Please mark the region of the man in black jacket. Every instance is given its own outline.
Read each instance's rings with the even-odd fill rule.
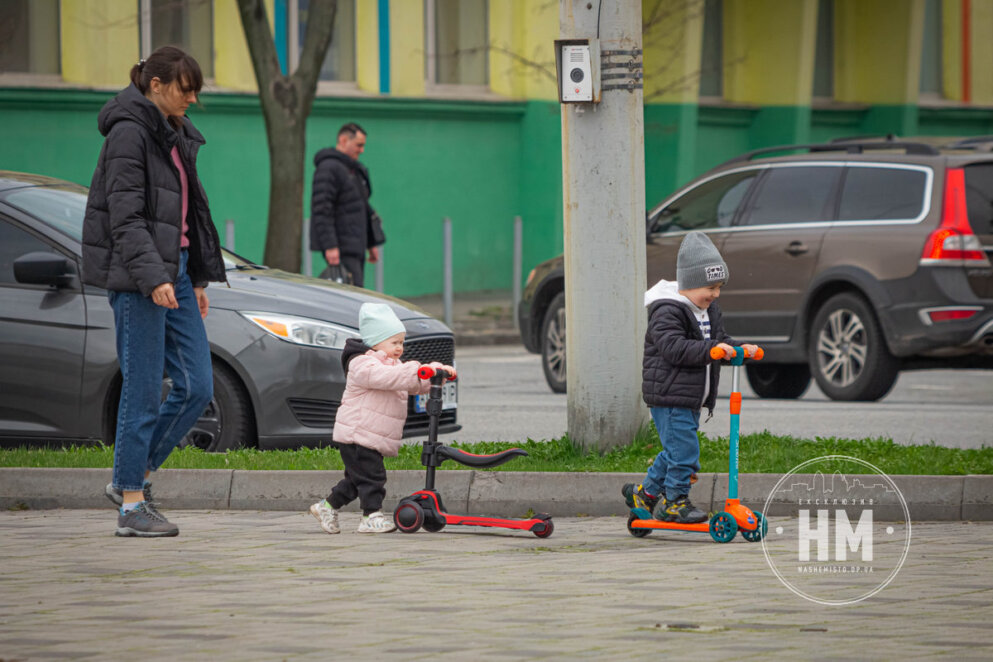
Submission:
[[[329,266],[341,265],[351,274],[353,284],[362,288],[364,281],[364,263],[367,249],[370,263],[379,260],[378,246],[384,243],[381,220],[369,203],[371,185],[368,171],[358,160],[366,145],[366,132],[356,123],[347,123],[338,131],[336,147],[323,149],[316,154],[312,191],[310,240],[311,249],[322,253]]]

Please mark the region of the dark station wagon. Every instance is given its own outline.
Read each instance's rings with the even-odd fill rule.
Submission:
[[[725,258],[731,276],[719,299],[728,331],[739,340],[763,345],[767,359],[746,367],[750,386],[760,397],[795,398],[806,392],[812,376],[825,394],[835,400],[876,400],[886,395],[904,368],[993,368],[993,136],[955,140],[848,139],[824,144],[782,146],[753,151],[724,163],[681,188],[647,214],[647,269],[649,286],[662,278],[675,281],[676,254],[684,234],[695,229],[707,233]],[[562,257],[539,264],[529,277],[519,309],[521,336],[527,350],[542,354],[546,378],[553,391],[565,391],[565,302]]]

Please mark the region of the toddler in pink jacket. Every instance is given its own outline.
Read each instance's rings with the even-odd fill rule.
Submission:
[[[397,528],[382,512],[386,478],[384,456],[396,456],[401,443],[402,432],[406,417],[408,395],[428,392],[431,384],[416,375],[421,364],[415,361],[401,362],[406,328],[387,303],[364,303],[359,311],[359,329],[361,340],[347,339],[342,355],[342,362],[346,375],[346,387],[335,420],[333,439],[338,444],[345,467],[345,475],[327,498],[310,506],[310,513],[320,521],[322,529],[328,533],[339,533],[338,513],[340,509],[358,497],[364,516],[357,530],[361,533],[387,533]],[[432,362],[433,367],[454,371],[451,367]]]

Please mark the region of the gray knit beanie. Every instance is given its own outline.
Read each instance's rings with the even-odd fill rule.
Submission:
[[[679,248],[677,259],[677,285],[679,290],[687,290],[710,286],[719,283],[726,283],[728,279],[728,267],[709,237],[704,233],[697,231],[692,231],[685,236]]]

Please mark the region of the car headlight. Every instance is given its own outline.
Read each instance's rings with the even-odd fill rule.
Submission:
[[[239,311],[241,315],[271,335],[288,342],[301,345],[332,349],[343,349],[346,339],[360,337],[356,330],[317,320],[289,315],[272,313]]]

